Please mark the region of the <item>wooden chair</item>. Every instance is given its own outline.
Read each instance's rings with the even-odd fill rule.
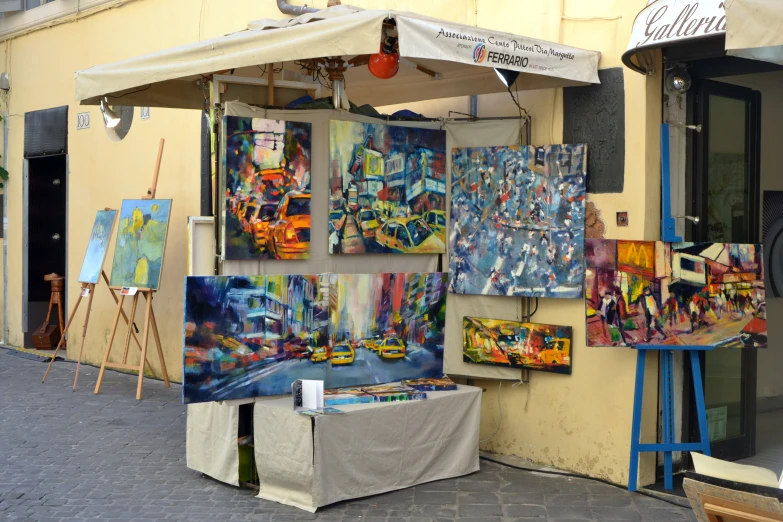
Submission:
[[[687,472],[683,484],[684,488],[698,522],[783,522],[783,489],[749,484],[702,475],[692,472]]]

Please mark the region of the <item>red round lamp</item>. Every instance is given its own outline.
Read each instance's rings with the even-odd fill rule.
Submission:
[[[382,45],[379,53],[370,55],[368,63],[368,68],[373,75],[381,79],[388,79],[394,77],[397,73],[399,69],[399,53],[385,53]]]

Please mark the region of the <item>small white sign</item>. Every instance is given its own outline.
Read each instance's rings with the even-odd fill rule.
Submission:
[[[82,297],[86,297],[89,296],[90,292],[90,287],[83,287],[81,291],[81,295]]]
[[[90,128],[90,112],[83,112],[77,114],[77,130],[81,130]]]
[[[141,107],[140,110],[140,118],[144,120],[145,119],[149,119],[150,117],[150,107]]]
[[[120,294],[124,296],[132,296],[136,294],[139,288],[135,287],[122,287]]]

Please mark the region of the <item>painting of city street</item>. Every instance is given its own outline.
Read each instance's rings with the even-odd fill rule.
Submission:
[[[754,348],[767,347],[766,309],[761,245],[713,243],[683,243],[643,242],[588,239],[585,246],[586,258],[587,343],[591,346],[633,346],[640,344],[713,346],[717,347]]]
[[[225,196],[224,225],[225,257],[230,260],[259,259],[308,259],[310,250],[310,196],[311,124],[267,119],[226,116],[224,120],[225,136]]]
[[[184,371],[183,403],[191,403],[291,393],[291,382],[300,379],[325,380],[329,335],[329,288],[327,275],[270,275],[266,276],[225,276],[187,277],[185,285]]]
[[[323,380],[327,388],[386,383],[408,378],[441,377],[443,368],[443,331],[445,320],[446,275],[441,273],[410,273],[406,274],[221,276],[187,277],[185,284],[183,403],[192,403],[291,393],[291,383],[298,379]]]
[[[581,298],[583,287],[586,145],[524,146],[453,149],[450,244],[450,273],[449,292],[467,294],[568,298]]]
[[[333,274],[329,276],[335,281],[331,312],[331,361],[329,387],[339,387],[385,383],[427,377],[443,377],[443,360],[447,273],[382,273],[377,274]]]
[[[572,327],[470,317],[463,317],[463,360],[468,363],[485,364],[544,371],[570,375],[572,366],[571,349]]]
[[[446,218],[445,214],[446,174],[446,131],[377,124],[369,124],[346,121],[330,121],[330,162],[329,252],[336,254],[384,253],[407,254],[430,254],[445,253]]]

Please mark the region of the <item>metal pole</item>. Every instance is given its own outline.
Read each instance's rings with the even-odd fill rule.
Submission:
[[[3,235],[3,328],[2,341],[3,345],[7,345],[9,340],[8,315],[8,242],[7,236],[8,232],[7,222],[8,202],[8,187],[4,185],[3,192],[3,221],[2,225]],[[3,115],[3,148],[2,161],[3,167],[7,172],[8,162],[8,150],[9,116],[7,108]]]

